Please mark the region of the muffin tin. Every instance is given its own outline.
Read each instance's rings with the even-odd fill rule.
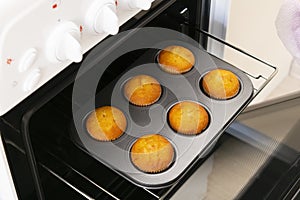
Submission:
[[[228,126],[246,106],[251,101],[253,94],[253,87],[251,82],[247,75],[235,67],[209,54],[205,51],[183,42],[177,41],[167,41],[159,44],[160,49],[162,49],[170,45],[178,45],[183,46],[189,49],[193,52],[196,61],[194,66],[190,71],[180,75],[169,74],[161,69],[157,62],[157,56],[160,50],[159,49],[150,49],[135,62],[132,67],[118,77],[118,78],[108,85],[95,96],[95,108],[110,105],[117,107],[124,113],[127,119],[127,127],[125,133],[116,140],[109,142],[103,142],[93,139],[88,133],[85,127],[85,119],[91,111],[89,106],[83,106],[74,116],[74,121],[82,124],[76,128],[72,127],[72,137],[74,141],[91,154],[93,157],[114,170],[127,179],[138,185],[148,188],[158,188],[170,185],[180,178],[197,160],[205,155],[214,144]],[[175,156],[174,161],[169,168],[159,173],[145,173],[137,169],[130,160],[130,150],[134,142],[141,136],[155,133],[162,135],[172,143],[175,151]],[[184,100],[194,101],[200,104],[207,110],[210,120],[208,127],[201,133],[197,135],[185,135],[177,133],[169,126],[167,118],[168,112],[174,104]],[[152,105],[144,107],[136,106],[128,102],[123,93],[123,87],[127,80],[132,77],[141,74],[150,75],[159,81],[162,87],[162,93],[160,99]],[[240,91],[236,96],[227,100],[219,100],[211,98],[204,93],[200,85],[202,77],[208,72],[217,68],[226,69],[231,71],[239,78],[240,84]]]

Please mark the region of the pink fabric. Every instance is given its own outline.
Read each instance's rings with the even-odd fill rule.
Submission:
[[[282,5],[280,9],[275,23],[277,30],[277,31],[279,37],[282,41],[285,46],[292,55],[293,56],[300,59],[300,0],[284,0]]]

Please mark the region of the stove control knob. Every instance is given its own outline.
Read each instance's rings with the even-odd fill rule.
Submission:
[[[138,9],[146,10],[150,9],[151,5],[151,2],[152,4],[153,0],[118,0],[118,7],[121,7],[119,8],[127,10]]]
[[[26,92],[30,91],[38,84],[41,77],[41,73],[40,69],[36,69],[34,70],[27,76],[23,85],[23,91]]]
[[[27,71],[31,66],[32,68],[32,66],[37,58],[37,50],[35,48],[31,48],[27,50],[22,57],[22,58],[19,64],[18,69],[19,72],[23,72]]]
[[[48,59],[53,62],[62,62],[67,61],[80,62],[82,59],[82,51],[81,46],[79,41],[80,41],[81,34],[79,26],[78,26],[74,23],[70,21],[66,21],[64,22],[60,22],[60,23],[53,31],[48,39],[47,43],[47,47],[46,51]]]
[[[118,18],[116,14],[116,8],[115,1],[113,0],[95,0],[90,6],[88,9],[87,14],[85,18],[85,23],[89,31],[90,32],[96,34],[106,33],[114,35],[117,34],[119,29]]]

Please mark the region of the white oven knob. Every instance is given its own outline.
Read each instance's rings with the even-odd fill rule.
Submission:
[[[37,57],[37,50],[35,48],[31,48],[27,50],[22,57],[18,66],[18,71],[20,72],[24,72],[28,70],[34,63]]]
[[[47,44],[46,51],[48,59],[53,62],[61,62],[69,60],[70,61],[76,62],[80,62],[82,59],[82,51],[80,43],[80,39],[81,35],[80,31],[80,27],[74,23],[70,21],[66,21],[64,22],[60,22],[60,23],[53,31],[48,39]]]
[[[119,8],[127,10],[138,9],[146,10],[150,9],[151,5],[151,2],[152,4],[153,0],[118,0],[118,7],[121,7]]]
[[[30,91],[38,84],[41,77],[41,74],[40,69],[36,69],[32,71],[26,78],[24,83],[23,84],[23,91],[27,92]]]
[[[118,18],[116,14],[116,8],[115,1],[113,0],[95,0],[90,6],[87,11],[87,13],[85,19],[85,23],[89,31],[90,32],[96,34],[106,33],[114,35],[117,34],[119,29]]]

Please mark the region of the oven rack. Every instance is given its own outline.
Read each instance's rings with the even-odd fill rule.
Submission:
[[[244,73],[248,75],[253,84],[254,88],[254,92],[251,98],[254,99],[259,92],[261,92],[264,87],[268,84],[277,72],[277,68],[269,64],[234,46],[216,37],[211,35],[205,31],[199,30],[203,37],[218,43],[231,52],[237,57],[234,58],[240,57],[261,66],[261,70],[258,73],[249,68],[239,65],[239,63],[234,63],[229,60],[225,60],[227,62],[235,66],[239,66],[239,69],[243,71]],[[30,135],[29,130],[29,122],[32,116],[35,112],[49,101],[49,96],[55,97],[60,91],[65,89],[65,86],[72,82],[72,77],[70,82],[65,84],[60,84],[59,87],[55,87],[48,92],[51,94],[44,98],[39,101],[39,105],[31,109],[24,115],[23,120],[22,127],[22,131],[24,135],[25,147],[27,147],[27,154],[29,151],[29,160],[34,169],[36,166],[36,160],[33,153]],[[33,170],[36,177],[36,185],[40,185],[39,180],[39,176],[37,170]],[[219,58],[224,60],[224,58],[222,56],[214,54],[214,52],[207,50],[207,52]],[[50,171],[53,170],[48,167]],[[41,193],[39,196],[43,196]],[[35,186],[38,188],[40,186]],[[173,186],[176,187],[176,184]]]

